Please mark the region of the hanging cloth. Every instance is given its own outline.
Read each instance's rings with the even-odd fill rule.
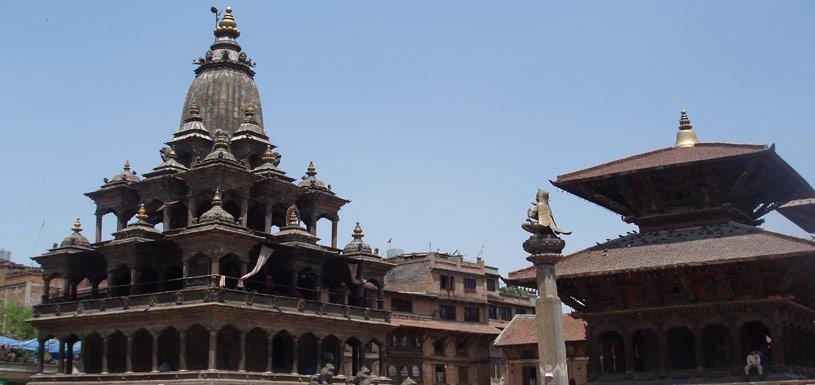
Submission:
[[[265,245],[263,245],[260,251],[256,264],[252,270],[243,276],[238,280],[237,287],[242,289],[244,286],[244,281],[249,278],[250,278],[258,273],[269,259],[273,252],[273,250]]]

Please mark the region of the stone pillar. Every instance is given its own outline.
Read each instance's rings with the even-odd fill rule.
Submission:
[[[635,370],[635,359],[634,355],[633,342],[634,336],[633,332],[629,332],[622,335],[624,342],[624,349],[625,369],[626,373],[633,373]]]
[[[241,225],[245,227],[247,226],[248,220],[248,199],[244,197],[241,201]]]
[[[64,373],[65,369],[64,361],[65,357],[65,342],[61,339],[58,340],[59,344],[59,348],[57,358],[57,372],[60,373]]]
[[[273,358],[273,342],[274,336],[270,335],[268,339],[267,348],[267,355],[266,372],[271,372],[272,370]]]
[[[187,198],[187,226],[190,226],[194,224],[195,208],[195,198],[191,196]]]
[[[126,346],[126,372],[130,373],[131,371],[132,373],[132,358],[133,342],[132,335],[127,333],[126,337],[127,341]]]
[[[66,363],[65,374],[72,374],[73,370],[74,355],[73,354],[73,348],[75,341],[71,340],[72,341],[66,342],[66,352],[67,358]]]
[[[322,352],[322,339],[318,338],[316,342],[317,350],[316,348],[318,358],[317,360],[317,364],[318,372],[323,365],[323,360],[324,358]]]
[[[103,339],[102,358],[102,366],[101,371],[104,375],[105,374],[109,372],[108,363],[109,339],[110,337],[106,335]]]
[[[377,292],[377,308],[380,310],[384,310],[384,286],[379,286]]]
[[[139,291],[140,275],[138,269],[134,266],[131,270],[130,291],[130,295],[139,294],[140,289]]]
[[[663,329],[659,331],[659,353],[660,367],[661,371],[665,372],[669,371],[673,369],[671,365],[668,347],[667,344],[667,336],[668,330]]]
[[[309,233],[310,233],[315,236],[317,235],[317,219],[314,217],[310,217],[307,225]]]
[[[770,329],[770,336],[772,339],[771,345],[772,353],[772,365],[782,366],[786,365],[787,358],[785,354],[785,340],[787,336],[782,332],[782,327],[775,326]],[[765,369],[766,372],[766,366]]]
[[[45,344],[46,340],[41,338],[38,341],[37,359],[38,361],[37,373],[43,373],[44,371],[45,346]]]
[[[272,232],[273,220],[273,205],[270,203],[268,203],[265,208],[265,221],[264,228],[266,233],[270,233]]]
[[[45,304],[49,302],[50,285],[51,279],[46,276],[48,275],[43,274],[43,292],[42,296],[41,303]]]
[[[539,359],[539,376],[541,385],[568,385],[568,373],[565,344],[563,336],[562,304],[557,293],[555,270],[555,263],[562,258],[561,252],[565,245],[564,241],[551,232],[535,228],[530,231],[534,234],[523,244],[524,250],[532,254],[526,259],[534,264],[537,274],[537,284],[539,295],[536,304],[536,316]]]
[[[126,226],[127,218],[124,217],[124,214],[116,213],[117,221],[117,232],[120,231]]]
[[[215,258],[211,258],[210,263],[210,274],[213,275],[219,275],[220,273],[220,267],[219,260]]]
[[[67,301],[68,300],[70,299],[70,286],[71,288],[70,279],[66,277],[63,280],[63,299]]]
[[[245,367],[246,357],[248,353],[247,351],[246,338],[246,333],[240,332],[240,336],[239,341],[241,354],[239,360],[238,371],[245,371]]]
[[[333,248],[337,248],[338,232],[338,221],[339,220],[335,219],[331,221],[332,226],[331,235],[331,247]]]
[[[297,338],[292,337],[292,342],[292,373],[296,374],[299,371],[298,366],[298,351]]]
[[[158,352],[160,331],[150,333],[153,339],[152,348],[152,372],[158,372],[159,364],[159,350]]]
[[[179,332],[180,337],[179,354],[179,366],[178,370],[183,371],[187,371],[186,358],[186,335],[184,329]]]
[[[98,243],[102,241],[102,236],[103,218],[103,214],[97,213],[96,216],[95,242]]]
[[[701,330],[694,329],[693,331],[695,342],[695,353],[697,372],[701,373],[704,372],[704,353],[703,334]]]
[[[165,232],[169,230],[170,230],[170,209],[166,204],[162,210],[163,217],[162,219],[163,227],[163,231]]]
[[[93,299],[97,299],[99,296],[99,286],[100,282],[96,280],[95,280],[91,282],[91,296]]]
[[[209,338],[209,351],[208,370],[216,370],[216,361],[217,339],[217,332],[211,328]]]

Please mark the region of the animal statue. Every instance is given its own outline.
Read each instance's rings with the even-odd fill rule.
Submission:
[[[571,234],[571,232],[560,229],[556,224],[552,215],[552,211],[549,202],[549,193],[543,189],[539,189],[536,195],[536,202],[532,203],[534,207],[529,209],[527,213],[528,217],[527,221],[533,223],[532,227],[543,228],[547,228],[556,234]]]
[[[326,363],[320,370],[318,374],[313,375],[309,385],[330,385],[334,374],[335,367],[330,363]]]
[[[358,371],[357,375],[350,378],[347,383],[355,385],[372,385],[374,378],[371,374],[370,370],[366,366],[362,366]]]
[[[165,162],[170,158],[170,152],[172,151],[170,147],[164,146],[159,150],[162,161]]]

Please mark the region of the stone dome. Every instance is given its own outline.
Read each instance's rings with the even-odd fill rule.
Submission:
[[[253,68],[255,63],[249,59],[236,40],[240,34],[231,9],[227,7],[225,15],[214,32],[216,39],[204,56],[194,61],[199,67],[195,70],[196,76],[189,87],[183,106],[181,120],[182,126],[190,114],[190,108],[195,102],[199,108],[203,124],[211,133],[218,129],[224,129],[232,135],[245,120],[245,106],[254,106],[254,118],[258,126],[263,127],[263,116],[259,92],[253,78],[254,74]]]
[[[235,218],[227,211],[222,206],[223,203],[220,190],[216,190],[212,202],[212,206],[209,210],[202,214],[198,221],[199,224],[216,222],[220,223],[235,224],[236,222]]]
[[[130,166],[129,161],[126,161],[123,167],[123,171],[115,175],[108,181],[106,181],[106,185],[119,184],[125,183],[127,184],[137,182],[140,180],[136,173],[132,171]]]
[[[73,233],[67,237],[60,243],[59,247],[62,248],[70,247],[89,248],[91,247],[90,241],[81,234],[82,229],[79,217],[74,222],[72,229],[71,229]]]
[[[352,234],[353,240],[346,245],[343,249],[343,254],[371,254],[372,250],[370,246],[361,239],[364,237],[363,231],[361,227],[358,222],[357,222]]]

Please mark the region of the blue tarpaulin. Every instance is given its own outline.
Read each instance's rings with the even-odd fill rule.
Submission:
[[[33,339],[25,341],[19,341],[5,337],[0,336],[0,344],[5,344],[2,339],[5,339],[16,342],[18,344],[8,343],[7,345],[21,348],[28,351],[36,352],[38,348],[39,342],[37,339]],[[51,339],[46,341],[45,348],[46,351],[52,354],[58,354],[59,350],[59,341],[55,339]],[[73,348],[75,357],[79,357],[79,354],[81,350],[81,342],[76,342]]]

